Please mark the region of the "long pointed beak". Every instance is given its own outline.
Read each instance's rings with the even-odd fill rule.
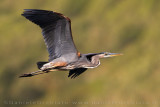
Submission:
[[[122,53],[109,53],[105,56],[107,57],[111,57],[123,55]]]

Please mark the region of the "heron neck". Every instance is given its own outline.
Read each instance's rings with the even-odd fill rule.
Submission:
[[[99,57],[100,56],[96,55],[92,57],[91,62],[94,66],[95,66],[99,65],[100,61],[99,62]]]

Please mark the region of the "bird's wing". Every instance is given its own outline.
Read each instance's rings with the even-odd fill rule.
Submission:
[[[68,77],[74,78],[78,76],[83,73],[83,72],[87,70],[87,68],[79,68],[71,70],[70,69]]]
[[[24,9],[24,11],[22,15],[23,16],[27,19],[38,25],[42,28],[42,32],[45,42],[46,45],[49,53],[49,61],[51,61],[54,59],[61,57],[67,61],[69,62],[77,59],[78,58],[77,53],[78,53],[74,43],[73,40],[71,30],[71,22],[69,18],[64,16],[61,14],[56,12],[44,10],[32,9]]]

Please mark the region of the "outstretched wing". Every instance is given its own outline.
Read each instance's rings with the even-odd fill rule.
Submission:
[[[70,69],[68,77],[74,78],[78,76],[83,73],[83,72],[87,70],[87,68],[79,68],[71,70]]]
[[[24,9],[24,11],[22,15],[23,16],[34,23],[38,25],[42,28],[42,32],[45,42],[46,45],[49,53],[49,61],[51,61],[54,59],[61,57],[67,61],[69,62],[75,60],[77,60],[78,56],[77,55],[77,50],[73,41],[71,30],[71,22],[69,18],[64,16],[61,14],[56,12],[44,10],[32,9]]]

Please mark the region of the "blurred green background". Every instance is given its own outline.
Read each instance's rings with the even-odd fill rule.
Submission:
[[[106,106],[113,107],[118,106],[123,107],[128,106],[133,107],[137,106],[150,107],[160,107],[160,27],[160,0],[0,0],[0,106],[3,107],[11,106],[18,107],[45,107],[57,106],[61,107],[66,106],[70,107],[74,106],[79,107],[97,106],[106,107]],[[29,78],[18,78],[19,74],[35,71],[37,70],[36,63],[38,61],[48,61],[48,54],[41,33],[41,29],[21,16],[23,9],[43,9],[56,11],[62,13],[67,16],[72,20],[72,31],[74,40],[78,50],[82,53],[104,52],[104,51],[125,53],[123,56],[105,59],[101,59],[101,65],[97,68],[88,70],[77,78],[71,79],[67,77],[68,72],[54,72]]]

